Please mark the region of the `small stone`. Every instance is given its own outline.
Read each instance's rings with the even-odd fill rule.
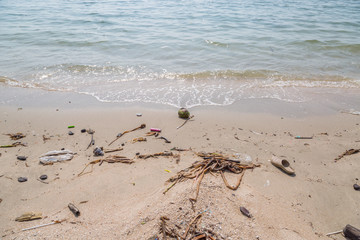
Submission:
[[[122,142],[121,146],[125,146],[124,142],[123,144]]]
[[[358,184],[354,184],[353,186],[355,190],[360,191],[360,186]]]
[[[65,148],[61,148],[61,150],[65,150]]]
[[[39,178],[42,180],[45,180],[49,177],[46,175],[41,175]]]
[[[85,133],[86,131],[86,129],[81,129],[81,133]]]
[[[23,161],[25,161],[27,158],[28,157],[22,156],[18,156],[17,159]]]
[[[18,182],[26,182],[28,179],[25,177],[19,177],[18,180]]]
[[[71,130],[70,132],[69,130],[68,135],[74,135],[74,134]]]
[[[141,117],[142,115],[142,113],[137,113],[136,115],[137,117]]]
[[[137,156],[140,155],[140,152],[137,152],[136,154]]]

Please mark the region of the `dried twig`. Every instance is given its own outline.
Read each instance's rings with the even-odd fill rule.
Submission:
[[[146,124],[141,124],[140,126],[131,130],[125,131],[123,133],[119,133],[116,138],[117,139],[115,139],[111,142],[110,143],[108,146],[109,146],[125,134],[136,130],[145,128],[146,126]]]
[[[335,157],[335,162],[336,162],[342,158],[347,155],[350,155],[355,154],[360,152],[360,149],[351,149],[347,150],[342,154],[337,157],[336,159]]]
[[[4,134],[8,136],[13,140],[18,140],[27,136],[22,133],[17,133],[15,134]]]
[[[94,164],[100,163],[99,164],[99,166],[102,165],[103,162],[112,163],[125,163],[130,164],[134,162],[134,161],[123,156],[109,156],[104,159],[100,159],[94,160],[88,163],[85,167],[78,175],[78,177],[92,172]],[[88,172],[84,172],[89,165],[91,165],[91,170]]]
[[[164,151],[166,152],[162,152],[151,154],[149,154],[139,155],[138,158],[145,159],[152,157],[165,156],[167,157],[172,156],[178,156],[176,155],[171,152]]]
[[[20,142],[16,142],[14,143],[13,143],[9,145],[1,145],[0,148],[7,148],[19,146],[25,146],[26,148],[27,144]]]
[[[194,117],[194,115],[191,116],[187,119],[184,121],[185,122],[176,128],[178,129],[185,125],[188,121]]]

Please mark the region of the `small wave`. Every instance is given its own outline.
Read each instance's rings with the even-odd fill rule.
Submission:
[[[143,66],[116,66],[78,65],[65,64],[39,68],[31,76],[26,79],[17,80],[6,77],[0,77],[0,83],[11,87],[34,88],[50,91],[68,91],[90,95],[103,102],[133,102],[156,103],[179,107],[189,107],[209,105],[229,105],[242,99],[267,98],[290,102],[300,102],[308,100],[299,89],[305,88],[360,89],[360,81],[342,76],[320,75],[308,75],[284,74],[276,71],[266,70],[252,70],[238,71],[232,70],[208,71],[189,73],[178,73],[163,71],[153,71]]]

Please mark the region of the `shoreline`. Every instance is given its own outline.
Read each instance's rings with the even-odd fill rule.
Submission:
[[[325,234],[342,229],[347,223],[360,228],[358,221],[360,214],[354,210],[360,208],[359,193],[352,188],[353,184],[360,183],[358,154],[347,156],[337,162],[333,160],[349,148],[360,149],[360,116],[341,113],[330,104],[326,107],[312,103],[292,104],[275,101],[249,100],[232,106],[191,108],[190,112],[195,115],[194,119],[178,129],[184,120],[177,118],[177,108],[143,104],[131,104],[127,105],[99,103],[92,97],[66,93],[45,93],[40,95],[14,96],[14,100],[0,106],[0,144],[4,145],[12,142],[6,134],[22,132],[27,136],[19,141],[27,142],[27,147],[0,148],[1,175],[0,204],[0,236],[4,239],[22,238],[129,239],[151,239],[152,235],[162,238],[160,216],[166,216],[180,227],[179,232],[183,234],[191,219],[199,213],[204,213],[198,230],[210,229],[221,239],[326,239]],[[219,174],[206,174],[200,186],[198,201],[193,206],[189,200],[197,186],[195,180],[189,180],[179,183],[164,195],[163,191],[169,186],[167,179],[201,159],[195,154],[199,152],[216,152],[232,157],[246,155],[261,167],[246,171],[239,188],[235,191],[226,188]],[[91,173],[78,177],[79,172],[90,162],[99,159],[92,154],[95,146],[107,148],[123,148],[123,150],[109,155],[121,155],[134,160],[133,164],[113,163],[95,164]],[[46,152],[62,148],[68,149],[77,153],[71,161],[46,165],[39,164],[39,157]],[[269,161],[272,155],[284,156],[295,170],[296,176],[289,176],[272,165]],[[180,152],[180,162],[172,157],[163,157],[140,159],[137,154],[150,154],[167,151],[174,147],[192,150]],[[28,211],[42,212],[44,219],[27,222],[14,222],[15,218]],[[152,127],[162,129],[161,135],[170,141],[169,145],[162,139],[144,135]],[[120,133],[145,123],[147,128],[127,133],[112,145],[107,146]],[[62,224],[26,231],[20,229],[64,219]],[[81,216],[75,217],[67,207],[70,202],[74,204],[81,210]],[[94,129],[95,144],[87,149],[91,138],[90,134],[79,132],[83,129]],[[244,217],[239,210],[240,206],[246,207],[252,214],[252,219]],[[225,173],[232,186],[238,178],[237,174]],[[42,173],[48,175],[47,185],[37,180]],[[147,137],[147,142],[132,142],[137,137]],[[27,177],[29,181],[22,183],[17,181],[18,177]],[[314,137],[311,139],[297,140],[295,136]],[[16,156],[27,156],[27,161],[16,160]],[[343,239],[334,234],[333,239]],[[72,130],[75,135],[67,135]],[[135,116],[140,112],[142,117]]]

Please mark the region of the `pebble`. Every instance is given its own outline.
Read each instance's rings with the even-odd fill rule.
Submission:
[[[81,132],[81,133],[85,133],[86,131],[86,129],[82,129]]]
[[[46,175],[41,175],[39,178],[42,180],[45,180],[49,177]]]
[[[27,158],[28,157],[22,156],[17,156],[17,159],[23,161],[25,161]]]
[[[26,182],[28,179],[25,177],[19,177],[18,180],[18,182]]]
[[[71,131],[69,131],[68,133],[69,135],[73,135],[75,134]]]
[[[358,184],[354,184],[353,186],[355,190],[360,191],[360,186]]]

